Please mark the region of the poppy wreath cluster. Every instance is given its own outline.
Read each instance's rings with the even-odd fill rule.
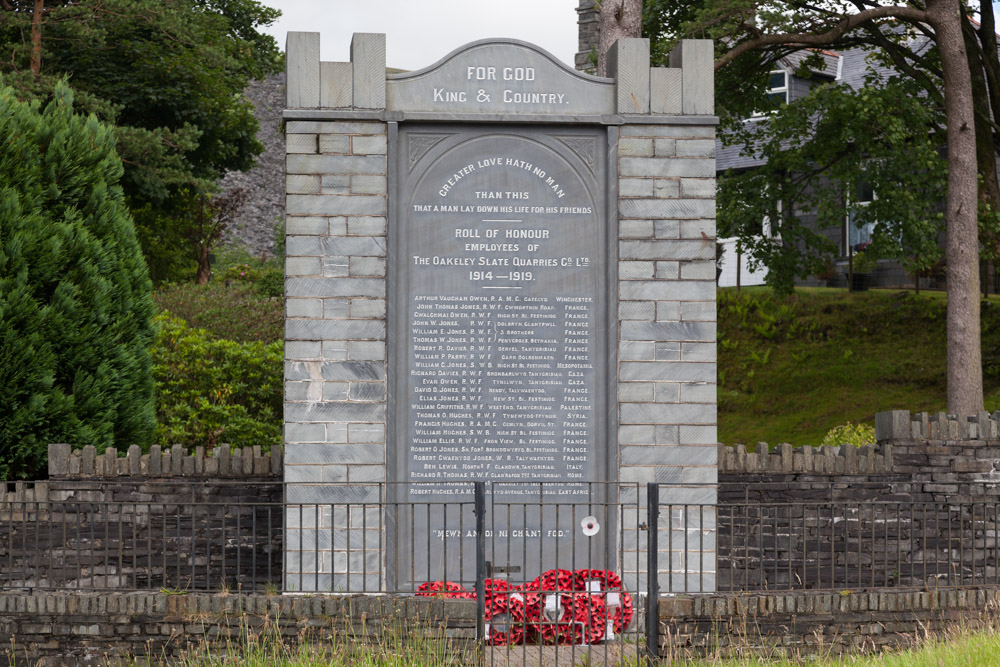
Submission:
[[[530,643],[557,644],[595,644],[621,633],[629,627],[634,615],[633,598],[623,589],[620,577],[612,571],[586,568],[574,571],[559,569],[549,570],[534,580],[523,585],[512,586],[504,579],[488,579],[484,581],[486,636],[488,644],[496,646]],[[476,595],[453,582],[438,581],[425,583],[418,588],[417,595],[456,598],[475,599]]]
[[[523,608],[524,597],[519,586],[512,587],[505,579],[486,579],[484,583],[485,603],[486,640],[488,644],[497,646],[523,644],[525,640],[525,629]]]
[[[475,599],[475,593],[467,591],[461,584],[449,581],[435,581],[421,584],[416,591],[416,596],[462,599]]]

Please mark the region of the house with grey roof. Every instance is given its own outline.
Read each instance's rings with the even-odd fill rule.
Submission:
[[[779,66],[770,72],[768,94],[776,105],[788,103],[806,96],[816,86],[840,82],[857,90],[866,85],[866,78],[872,73],[884,79],[893,73],[869,58],[869,51],[858,48],[841,52],[821,51],[823,65],[802,70],[807,51],[781,59]],[[808,210],[797,210],[794,214],[806,225],[814,224],[817,232],[829,239],[837,250],[833,262],[834,273],[832,277],[811,277],[806,280],[797,280],[796,284],[846,286],[849,258],[853,249],[870,242],[874,224],[858,225],[848,212],[839,227],[820,227]],[[722,249],[720,286],[764,284],[767,274],[766,267],[752,269],[749,262],[738,254],[736,238],[719,238]],[[717,176],[763,166],[765,158],[749,153],[743,144],[726,145],[723,136],[717,139]],[[912,284],[912,280],[897,262],[880,259],[871,284],[879,286],[901,286]],[[856,203],[864,204],[877,195],[863,184],[853,192],[844,194],[845,199],[849,197]],[[768,220],[761,220],[761,234],[773,235],[776,243],[780,240]],[[746,120],[747,125],[757,123],[768,117],[766,112]]]
[[[835,83],[845,84],[856,90],[863,88],[871,75],[883,80],[895,74],[866,49],[855,48],[839,52],[821,51],[823,66],[801,70],[805,57],[816,53],[804,51],[782,59],[779,66],[770,72],[769,95],[777,104],[793,102],[804,97],[817,86]],[[871,240],[876,224],[856,224],[851,212],[845,212],[841,226],[819,226],[816,214],[796,208],[794,212],[798,220],[829,240],[837,251],[832,260],[833,275],[795,280],[798,285],[825,285],[846,287],[849,261],[854,249],[865,246]],[[724,251],[721,260],[720,286],[763,284],[767,276],[766,267],[752,270],[745,258],[739,256],[735,239],[719,238]],[[716,163],[718,176],[763,166],[765,158],[749,153],[742,144],[725,145],[725,136],[716,140]],[[872,286],[904,287],[913,285],[914,277],[906,272],[898,262],[880,259],[872,277]],[[867,184],[860,184],[851,191],[843,193],[844,201],[864,205],[878,196]],[[925,36],[917,35],[911,47],[918,53],[932,45]],[[781,242],[767,220],[761,220],[761,234],[774,234],[775,242]],[[751,125],[765,119],[768,114],[764,113],[744,121]],[[930,287],[936,286],[934,278],[923,278],[921,284]]]
[[[780,61],[780,65],[769,73],[769,94],[776,104],[791,102],[804,97],[816,86],[841,82],[857,90],[864,87],[869,74],[885,79],[894,73],[878,61],[870,58],[870,52],[860,47],[839,52],[827,51],[805,51],[789,55]],[[871,240],[876,225],[858,225],[847,211],[840,226],[820,226],[816,215],[799,208],[793,203],[795,218],[830,240],[835,249],[830,276],[811,276],[805,280],[796,280],[796,284],[822,286],[826,285],[846,287],[849,261],[853,249]],[[737,253],[736,238],[718,238],[721,249],[719,286],[764,284],[767,276],[767,267],[751,268],[751,262]],[[579,50],[576,56],[576,68],[582,70],[591,70],[598,37],[597,12],[593,0],[580,0],[578,10]],[[763,165],[765,158],[747,153],[742,145],[725,145],[720,132],[716,140],[717,177],[728,172],[739,172]],[[912,286],[914,277],[906,272],[898,262],[880,259],[872,277],[872,286]],[[872,201],[878,195],[862,183],[852,192],[844,192],[844,199],[856,204]],[[772,227],[769,220],[761,219],[759,233],[773,237],[775,244],[780,242],[776,226]],[[927,48],[931,42],[921,35],[915,35],[916,45],[910,46],[919,52],[921,43]],[[760,123],[768,114],[764,113],[745,120],[750,125]],[[925,287],[937,286],[933,278],[921,278],[921,285]],[[802,65],[810,55],[809,68],[803,71]],[[813,63],[818,52],[823,65]]]

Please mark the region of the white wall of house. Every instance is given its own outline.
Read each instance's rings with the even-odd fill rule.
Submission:
[[[740,282],[741,286],[764,285],[767,274],[767,269],[763,267],[756,271],[749,270],[747,258],[738,258],[736,250],[736,238],[719,239],[719,242],[725,247],[721,266],[722,270],[719,280],[719,286],[726,287],[737,285],[737,270],[740,274]]]

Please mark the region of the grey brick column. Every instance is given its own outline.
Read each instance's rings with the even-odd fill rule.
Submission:
[[[714,590],[715,531],[714,527],[717,473],[715,253],[714,128],[688,125],[630,125],[622,128],[619,144],[619,425],[620,481],[636,483],[661,482],[669,485],[661,488],[661,550],[675,552],[662,560],[661,590]],[[697,560],[686,563],[685,555]]]
[[[286,488],[286,588],[290,590],[379,590],[384,565],[379,547],[383,525],[377,507],[338,508],[334,503],[378,501],[380,483],[386,480],[386,356],[387,124],[381,120],[352,119],[339,121],[287,121],[286,194],[285,474]],[[338,105],[384,108],[384,35],[355,35],[351,63],[320,63],[318,34],[291,33],[287,50],[297,58],[289,64],[288,107],[314,108]]]
[[[645,484],[660,482],[659,565],[660,591],[715,591],[717,469],[715,197],[715,136],[711,41],[704,40],[683,41],[671,56],[671,68],[649,69],[649,107],[653,113],[682,115],[684,122],[650,123],[651,117],[620,127],[618,146],[618,321],[619,480],[623,482],[622,499],[645,507]],[[647,533],[627,523],[623,527],[623,550],[645,549]],[[637,587],[646,588],[644,559],[626,559],[625,574]],[[608,55],[613,68],[637,67],[622,60],[630,53],[617,48]],[[637,96],[618,93],[624,105]],[[648,60],[648,48],[640,51]]]
[[[286,319],[285,463],[286,499],[289,503],[343,502],[341,490],[329,484],[385,482],[386,356],[386,124],[378,121],[326,122],[291,121],[287,124]],[[320,541],[331,530],[349,529],[348,519],[325,506],[321,512],[309,505],[289,508],[286,517],[290,529],[285,583],[302,590],[376,589],[381,556],[375,549],[351,560],[345,535],[341,545]],[[353,526],[355,548],[375,539]],[[360,581],[362,571],[374,574],[374,581]],[[356,500],[377,499],[377,486],[369,487],[373,494]],[[379,523],[375,516],[370,528],[378,531]],[[309,557],[298,558],[298,545]]]
[[[285,421],[287,482],[297,484],[333,482],[380,482],[385,480],[385,405],[386,347],[385,343],[386,207],[386,141],[384,122],[310,122],[292,121],[288,123],[286,253],[286,392]],[[298,490],[289,493],[289,501],[297,501]]]

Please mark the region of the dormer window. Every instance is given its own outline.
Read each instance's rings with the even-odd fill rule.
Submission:
[[[776,108],[782,104],[788,104],[788,73],[783,70],[771,71],[769,75],[768,91],[767,95],[771,109]]]
[[[769,73],[767,92],[767,105],[765,109],[755,112],[752,118],[761,118],[776,109],[780,106],[788,103],[788,73],[783,70],[774,70]]]

